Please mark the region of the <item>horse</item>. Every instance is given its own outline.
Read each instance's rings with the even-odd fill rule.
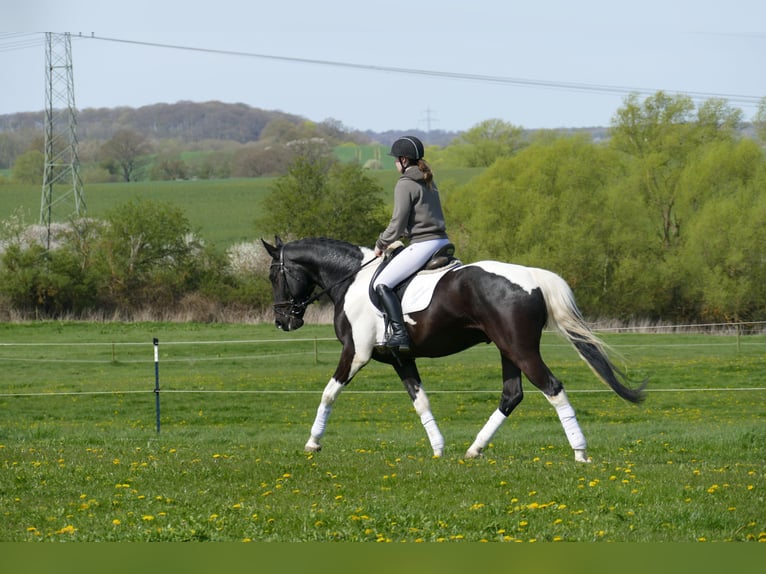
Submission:
[[[447,356],[481,343],[493,343],[500,353],[503,384],[499,403],[466,452],[465,458],[479,458],[495,433],[523,399],[522,374],[544,395],[556,411],[577,462],[590,462],[585,438],[563,386],[544,362],[540,353],[540,342],[545,326],[553,327],[570,343],[599,379],[625,400],[636,404],[642,400],[647,381],[633,389],[626,375],[615,366],[607,354],[606,346],[585,323],[569,286],[560,276],[548,270],[494,261],[482,261],[450,268],[438,277],[428,307],[415,312],[404,311],[412,348],[409,353],[394,352],[384,346],[385,330],[383,318],[370,299],[369,284],[381,261],[372,250],[334,239],[308,238],[283,243],[277,235],[274,246],[262,239],[262,244],[272,259],[269,274],[274,300],[273,308],[276,327],[287,332],[301,328],[306,307],[321,296],[328,296],[334,307],[334,331],[342,347],[338,364],[324,390],[304,450],[308,452],[318,452],[335,401],[357,373],[372,359],[392,365],[409,395],[430,442],[434,458],[443,456],[445,442],[434,417],[416,365],[416,358]]]

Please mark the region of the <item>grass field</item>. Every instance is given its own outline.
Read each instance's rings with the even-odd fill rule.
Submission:
[[[223,250],[236,242],[251,241],[270,235],[259,222],[263,218],[262,201],[270,192],[275,178],[261,178],[185,181],[85,184],[85,199],[88,216],[97,218],[103,216],[110,210],[135,198],[174,203],[182,209],[192,225],[208,243],[212,243]],[[31,185],[5,184],[0,186],[0,220],[4,220],[20,210],[28,224],[39,222],[41,195],[41,186]],[[440,175],[440,186],[447,193],[451,187],[465,182],[482,170],[466,169],[445,169]],[[386,200],[392,202],[392,190],[397,177],[394,169],[367,172],[384,190]]]
[[[624,357],[635,379],[651,375],[650,391],[643,406],[629,405],[605,390],[562,339],[545,334],[545,359],[565,384],[589,443],[593,465],[576,464],[557,419],[547,402],[527,385],[526,399],[498,433],[483,459],[464,461],[462,454],[497,403],[500,385],[497,352],[488,345],[449,358],[420,361],[421,374],[448,446],[444,458],[432,460],[428,441],[409,400],[390,367],[370,363],[337,402],[320,454],[301,452],[323,387],[334,369],[339,347],[327,325],[308,325],[296,333],[281,333],[269,325],[70,323],[0,324],[0,541],[539,541],[619,541],[623,542],[766,541],[766,336],[607,334],[604,338]],[[159,338],[161,430],[156,429],[153,337]]]

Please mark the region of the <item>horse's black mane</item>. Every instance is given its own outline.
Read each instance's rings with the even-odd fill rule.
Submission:
[[[357,268],[361,265],[363,257],[359,246],[337,239],[322,237],[300,239],[287,243],[285,247],[289,246],[290,254],[297,253],[296,258],[303,261],[313,261],[320,260],[324,266],[328,266],[335,272],[346,272]]]

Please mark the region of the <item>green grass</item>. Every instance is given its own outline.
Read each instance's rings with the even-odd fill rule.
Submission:
[[[192,225],[206,241],[224,249],[234,243],[253,240],[260,237],[256,222],[261,216],[261,201],[269,194],[273,178],[257,178],[251,179],[207,180],[175,182],[145,182],[90,184],[85,186],[85,199],[88,216],[96,218],[103,217],[109,210],[134,199],[148,199],[175,204],[182,209]],[[16,209],[21,209],[27,222],[33,223],[39,220],[41,190],[39,186],[10,184],[0,187],[0,219],[7,219]]]
[[[235,243],[268,237],[269,231],[262,223],[263,214],[262,201],[270,193],[275,178],[261,178],[157,182],[145,182],[90,184],[84,186],[87,215],[96,218],[103,217],[109,210],[136,198],[172,203],[181,208],[194,228],[198,229],[203,239],[223,250]],[[27,223],[36,223],[39,219],[41,196],[41,185],[0,184],[0,220],[5,220],[20,209]],[[445,169],[439,185],[447,194],[451,187],[463,183],[478,173],[475,169]],[[397,175],[394,168],[367,172],[384,190],[386,201],[393,203],[392,191]]]
[[[461,456],[497,403],[500,383],[496,350],[487,345],[445,359],[420,361],[421,373],[447,444],[446,456],[432,460],[425,433],[390,367],[368,364],[336,404],[320,454],[301,452],[323,387],[334,369],[339,349],[328,326],[309,325],[296,333],[281,333],[269,325],[29,323],[0,325],[0,541],[212,540],[221,541],[689,541],[766,540],[766,369],[763,360],[766,337],[610,334],[605,337],[635,370],[635,377],[653,376],[648,398],[642,406],[631,406],[603,388],[569,347],[553,335],[545,334],[545,359],[564,382],[590,445],[591,465],[576,464],[552,408],[527,383],[527,397],[499,432],[483,459],[467,461]],[[161,432],[155,429],[153,336],[160,340]]]

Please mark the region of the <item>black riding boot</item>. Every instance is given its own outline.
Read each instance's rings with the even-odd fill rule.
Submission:
[[[410,340],[404,323],[403,314],[400,301],[394,292],[388,287],[384,285],[377,285],[376,291],[391,328],[391,334],[386,342],[386,347],[396,349],[400,352],[406,353],[410,351]]]

